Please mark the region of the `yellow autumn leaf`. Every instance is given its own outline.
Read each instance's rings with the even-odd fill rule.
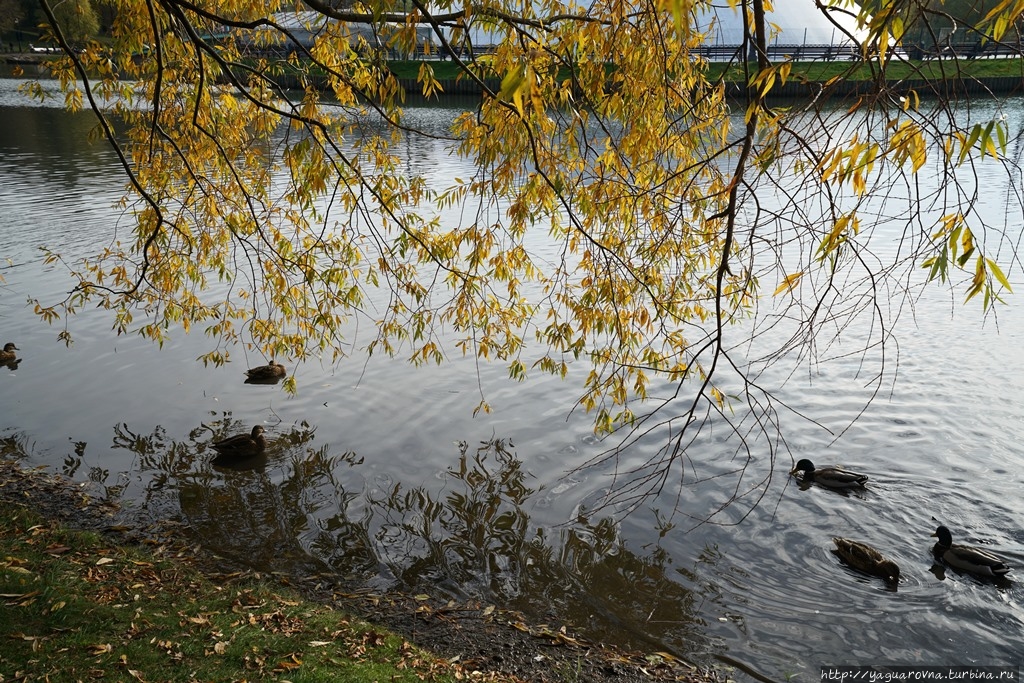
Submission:
[[[1012,292],[1012,288],[1009,281],[997,263],[991,259],[986,259],[986,261],[988,268],[996,279],[1008,292]]]
[[[772,296],[776,296],[782,293],[792,291],[799,283],[804,273],[802,272],[797,272],[785,276],[781,284],[776,289]]]
[[[293,653],[288,659],[281,660],[277,663],[276,668],[286,670],[293,670],[299,668],[302,664],[302,659]]]

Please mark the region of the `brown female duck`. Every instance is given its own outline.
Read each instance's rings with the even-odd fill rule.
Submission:
[[[260,425],[255,425],[250,434],[241,434],[219,441],[214,442],[212,446],[220,455],[229,456],[246,457],[263,452],[266,447],[266,439],[263,435],[265,429]]]
[[[14,343],[6,343],[2,351],[0,351],[0,363],[7,363],[15,361],[17,358],[15,351],[20,350]]]
[[[844,538],[836,537],[832,539],[836,546],[835,552],[846,564],[855,569],[871,575],[880,577],[893,584],[899,583],[900,569],[896,563],[886,558],[874,548],[864,543]]]
[[[249,380],[260,382],[276,381],[284,378],[287,372],[285,366],[272,360],[269,364],[248,369],[244,373]]]

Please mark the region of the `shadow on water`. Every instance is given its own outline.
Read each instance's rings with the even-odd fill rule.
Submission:
[[[248,377],[244,380],[244,384],[253,385],[258,385],[271,386],[276,385],[284,380],[284,376],[266,377]]]
[[[702,600],[674,578],[682,573],[687,581],[696,581],[696,573],[673,565],[669,554],[656,547],[644,556],[629,549],[611,518],[590,520],[581,517],[559,528],[543,528],[531,522],[529,508],[537,491],[508,441],[493,439],[475,447],[459,442],[450,467],[431,486],[412,486],[364,475],[365,463],[354,453],[333,454],[329,444],[315,444],[315,429],[304,423],[267,428],[266,452],[225,466],[217,463],[211,442],[252,428],[225,414],[197,427],[183,440],[170,439],[159,426],[149,434],[136,433],[123,423],[114,428],[113,448],[131,450],[143,493],[125,494],[126,481],[105,488],[107,497],[126,496],[140,522],[163,520],[181,523],[204,548],[232,562],[261,571],[307,578],[314,575],[349,589],[368,588],[430,594],[437,598],[474,599],[521,612],[534,623],[568,624],[593,638],[622,646],[670,651],[684,643],[683,657],[700,658],[711,649],[702,620],[696,616]],[[699,561],[713,566],[719,554],[708,548]],[[68,458],[65,474],[76,469],[73,456]],[[110,474],[101,472],[89,477],[99,479]]]

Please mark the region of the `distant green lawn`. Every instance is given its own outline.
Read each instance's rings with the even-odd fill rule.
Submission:
[[[891,60],[885,66],[884,76],[888,80],[921,79],[963,79],[1017,77],[1024,75],[1024,59],[987,59],[969,60],[939,59],[924,61],[909,61]],[[848,80],[873,80],[879,77],[878,63],[858,64],[846,61],[827,62],[795,62],[792,68],[790,79],[803,77],[811,81],[824,82],[836,77]],[[731,66],[726,80],[743,82],[742,71],[738,66]],[[709,75],[716,77],[726,70],[724,64],[712,63],[709,68]]]
[[[919,79],[928,79],[1024,77],[1024,59],[999,59],[957,60],[949,59],[921,61],[907,61],[891,60],[886,66],[885,75],[888,80]],[[790,78],[822,82],[837,77],[847,80],[872,80],[878,77],[878,64],[858,64],[848,61],[832,61],[828,62],[794,62]],[[399,79],[416,79],[422,62],[415,60],[389,62],[389,68]],[[453,80],[460,74],[457,65],[450,61],[429,61],[437,80]],[[714,62],[709,64],[708,75],[713,80],[717,80],[726,70],[727,64]],[[726,79],[733,82],[744,82],[743,72],[739,65],[729,66]]]

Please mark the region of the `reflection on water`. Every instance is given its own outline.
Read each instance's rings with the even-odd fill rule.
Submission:
[[[133,450],[139,472],[151,482],[141,509],[151,516],[161,510],[183,519],[198,541],[225,557],[263,571],[301,575],[310,573],[342,583],[360,582],[377,587],[498,603],[541,618],[586,626],[592,634],[623,644],[650,646],[651,639],[643,634],[656,622],[659,631],[688,643],[692,653],[702,651],[706,645],[696,607],[703,600],[679,584],[679,574],[695,581],[697,573],[674,566],[664,548],[640,555],[630,551],[610,517],[553,531],[540,529],[531,520],[527,506],[536,490],[528,485],[531,477],[505,441],[496,438],[472,448],[465,442],[456,445],[455,461],[440,487],[408,487],[398,481],[367,487],[359,473],[364,461],[353,453],[328,456],[329,446],[313,447],[313,431],[305,424],[274,432],[266,452],[240,466],[225,468],[213,464],[209,434],[229,431],[237,426],[229,415],[194,429],[187,442],[165,441],[162,429],[143,437],[121,424],[115,430],[115,447]],[[697,563],[710,570],[722,555],[706,547]]]
[[[234,471],[262,470],[268,462],[268,455],[264,452],[240,456],[220,453],[211,460],[211,465],[217,468]]]
[[[8,261],[0,264],[0,343],[14,341],[22,350],[17,368],[0,368],[0,455],[52,466],[145,519],[180,521],[212,552],[262,570],[330,577],[332,581],[487,600],[524,612],[532,621],[576,625],[592,638],[703,659],[718,656],[775,678],[815,678],[821,664],[1016,662],[1024,648],[1024,590],[1017,579],[1004,586],[933,568],[931,535],[938,519],[966,543],[990,546],[1024,574],[1022,511],[1024,412],[1024,315],[1012,297],[994,325],[952,304],[947,293],[926,293],[914,302],[915,325],[900,337],[898,381],[862,413],[873,388],[865,385],[861,358],[838,359],[805,376],[767,368],[758,380],[787,404],[775,415],[788,441],[780,446],[714,428],[692,441],[672,492],[632,507],[601,510],[615,474],[644,465],[666,441],[656,432],[604,468],[579,469],[608,447],[593,435],[587,417],[569,412],[579,386],[542,375],[514,384],[503,368],[455,358],[446,366],[415,369],[381,357],[291,366],[300,392],[291,398],[277,386],[246,385],[242,371],[267,360],[248,357],[218,369],[195,363],[207,340],[174,332],[162,350],[134,337],[115,337],[102,314],[86,310],[69,323],[76,341],[69,349],[57,340],[60,330],[39,324],[26,300],[61,296],[70,285],[62,270],[44,264],[38,247],[58,245],[73,255],[115,238],[123,217],[114,205],[123,184],[115,159],[81,137],[93,124],[90,118],[37,107],[7,106],[13,85],[0,78],[0,234]],[[831,553],[833,535],[865,540],[903,569],[898,591],[846,567]],[[862,470],[871,477],[867,490],[847,494],[800,485],[786,474],[800,457]],[[252,461],[217,463],[212,441],[264,426],[269,448]],[[446,184],[461,163],[441,143],[409,145],[408,159]],[[451,110],[419,109],[406,112],[441,130]],[[472,416],[482,392],[494,409],[491,415]]]

